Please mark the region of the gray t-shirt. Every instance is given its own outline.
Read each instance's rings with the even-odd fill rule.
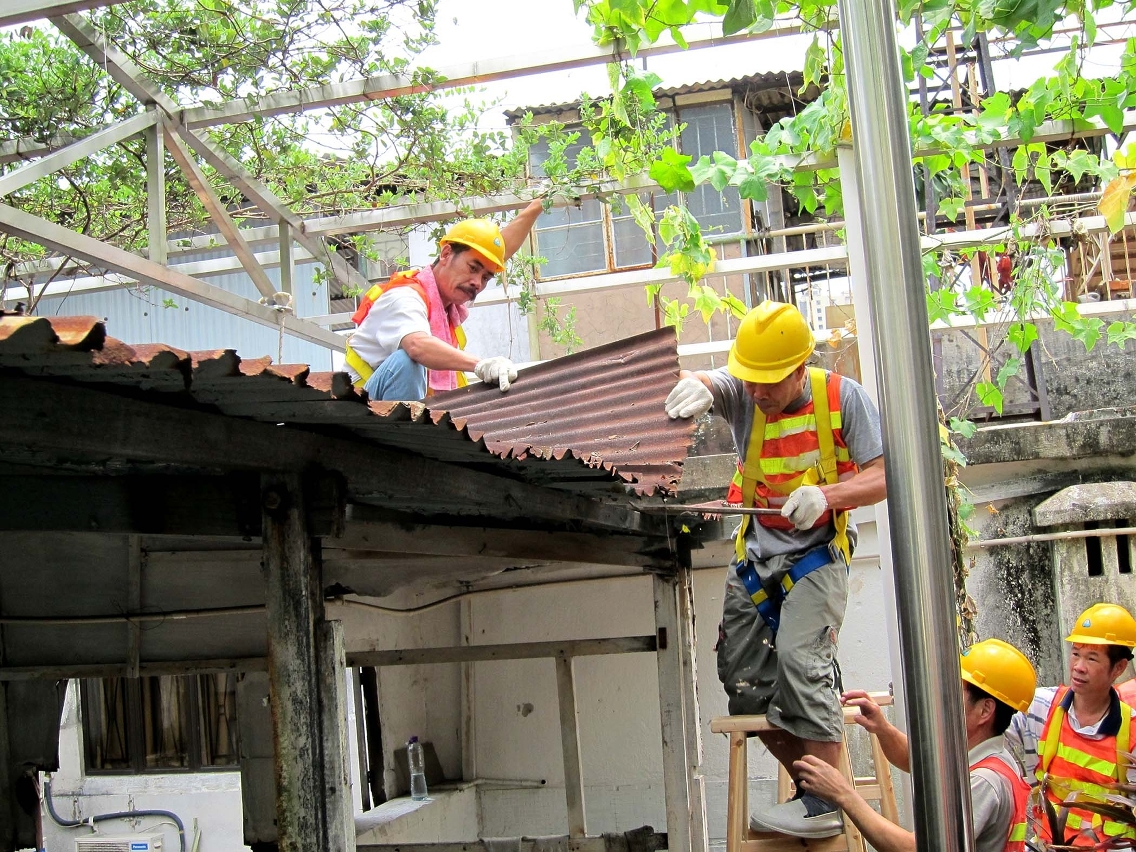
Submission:
[[[842,377],[840,392],[843,437],[853,461],[860,467],[883,455],[883,449],[879,413],[862,386],[848,377]],[[725,367],[709,372],[714,400],[713,412],[724,418],[730,426],[739,456],[744,461],[753,420],[754,404],[745,392],[742,381],[732,376]],[[832,540],[835,532],[832,524],[805,531],[772,529],[755,522],[749,525],[746,538],[748,557],[756,561],[763,561],[774,556],[791,553],[802,553]],[[790,414],[808,403],[812,399],[811,383],[806,381],[804,391],[785,411]],[[849,537],[854,546],[856,539],[855,526],[849,523]]]

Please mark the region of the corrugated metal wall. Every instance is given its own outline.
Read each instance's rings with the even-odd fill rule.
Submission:
[[[279,362],[308,364],[316,371],[333,370],[332,353],[324,347],[287,335],[281,340],[277,331],[244,318],[153,288],[136,288],[45,299],[36,312],[42,316],[65,315],[90,315],[106,320],[109,335],[132,344],[161,343],[189,351],[225,348],[234,349],[244,358],[268,356]],[[295,267],[294,301],[297,317],[328,314],[328,289],[314,280],[318,264],[304,263]],[[201,278],[207,283],[255,301],[259,294],[246,274],[235,272]],[[193,261],[227,254],[224,249],[193,256]],[[267,268],[268,277],[278,286],[279,268]],[[170,298],[178,307],[165,307],[162,302]],[[190,258],[179,258],[180,263]]]

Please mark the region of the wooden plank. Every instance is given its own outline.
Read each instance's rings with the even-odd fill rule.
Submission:
[[[331,850],[352,850],[356,843],[347,726],[346,668],[343,625],[341,621],[318,620],[316,632],[319,690],[319,702],[324,803],[326,815],[326,849]]]
[[[238,538],[243,539],[260,537],[257,476],[239,474],[230,476],[56,476],[0,476],[0,530],[34,532],[96,532],[159,536],[182,535]]]
[[[510,849],[514,852],[539,852],[550,849],[567,849],[571,852],[649,852],[668,849],[667,834],[652,831],[650,826],[626,832],[579,838],[570,838],[566,836],[538,837],[523,836],[511,839]],[[462,842],[367,844],[357,846],[358,852],[487,852],[487,846],[481,839]]]
[[[711,720],[710,728],[713,733],[756,732],[766,731],[776,729],[761,715],[737,715],[735,716],[716,717]],[[893,702],[893,696],[886,692],[873,692],[868,693],[879,706],[891,706]],[[844,707],[843,712],[845,724],[855,724],[854,719],[860,713],[857,707]]]
[[[871,738],[873,762],[876,774],[875,778],[882,815],[893,823],[899,824],[899,817],[890,763],[887,759],[882,747],[876,736],[872,735]],[[867,795],[866,789],[862,795]]]
[[[659,568],[674,564],[665,550],[659,552],[659,540],[647,537],[566,533],[480,526],[462,527],[443,525],[397,523],[359,519],[377,513],[365,506],[356,506],[341,538],[326,539],[324,546],[357,551],[379,551],[391,553],[514,558]]]
[[[132,535],[128,537],[127,598],[128,612],[137,613],[142,612],[142,579],[143,557],[140,536]],[[141,653],[142,622],[133,619],[127,622],[127,678],[138,678]]]
[[[399,665],[412,665],[548,658],[568,659],[580,656],[651,652],[656,650],[656,636],[635,636],[619,638],[463,646],[444,648],[363,651],[348,653],[348,665],[381,667]]]
[[[683,670],[683,702],[686,749],[689,765],[689,776],[691,811],[691,843],[693,852],[708,852],[709,844],[705,795],[705,780],[702,774],[703,749],[697,693],[698,675],[697,669],[695,617],[693,590],[693,571],[686,566],[679,571],[678,580],[680,647]]]
[[[0,681],[37,680],[55,680],[93,678],[128,677],[128,666],[124,663],[97,663],[54,666],[16,666],[0,667]],[[197,660],[181,661],[141,662],[138,668],[139,677],[267,671],[267,660],[263,657],[248,657],[246,658]]]
[[[585,837],[587,833],[583,782],[578,729],[578,718],[572,658],[557,658],[555,661],[565,784],[565,790],[570,838],[577,839]]]
[[[737,732],[729,735],[727,822],[727,852],[738,852],[749,833],[747,736],[743,733]]]
[[[263,546],[267,612],[269,697],[272,716],[277,794],[276,810],[279,849],[283,852],[332,852],[326,844],[321,769],[315,733],[319,730],[318,686],[315,637],[318,598],[304,508],[302,487],[299,474],[273,474],[262,478]]]
[[[653,579],[654,607],[658,644],[657,661],[664,785],[667,822],[668,846],[670,852],[691,852],[691,807],[688,781],[689,771],[684,728],[682,665],[680,645],[680,630],[675,578],[654,574]]]
[[[644,517],[633,510],[436,461],[371,444],[123,397],[98,390],[6,375],[0,378],[0,449],[11,447],[72,459],[88,456],[102,462],[113,459],[187,466],[196,469],[301,471],[313,467],[342,473],[348,480],[348,494],[360,501],[413,512],[416,507],[455,515],[506,520],[587,522],[600,528],[666,535],[665,520]]]

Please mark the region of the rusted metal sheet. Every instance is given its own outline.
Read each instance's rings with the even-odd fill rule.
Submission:
[[[525,369],[507,394],[479,384],[420,402],[372,402],[342,373],[311,373],[307,365],[273,364],[269,358],[242,359],[232,349],[186,352],[158,344],[130,345],[106,336],[104,324],[91,317],[52,318],[0,315],[0,370],[14,370],[33,377],[109,385],[164,396],[172,403],[208,408],[227,415],[302,428],[334,429],[380,445],[402,449],[447,462],[490,469],[531,482],[585,494],[623,491],[623,483],[640,495],[674,492],[694,430],[691,421],[670,421],[661,405],[678,375],[677,345],[672,329],[653,332]]]

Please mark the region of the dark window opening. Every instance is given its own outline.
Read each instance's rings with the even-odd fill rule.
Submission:
[[[214,674],[210,675],[90,679],[82,680],[80,690],[87,773],[146,773],[232,769],[239,766],[239,733],[236,716],[236,674]]]
[[[1125,575],[1132,573],[1129,536],[1125,535],[1118,535],[1116,538],[1117,560],[1119,573]],[[1122,525],[1118,522],[1118,526]]]
[[[1102,544],[1100,536],[1085,537],[1086,552],[1088,568],[1088,576],[1093,577],[1103,576],[1103,565]],[[1085,530],[1096,530],[1100,528],[1100,522],[1091,521],[1085,523]]]

